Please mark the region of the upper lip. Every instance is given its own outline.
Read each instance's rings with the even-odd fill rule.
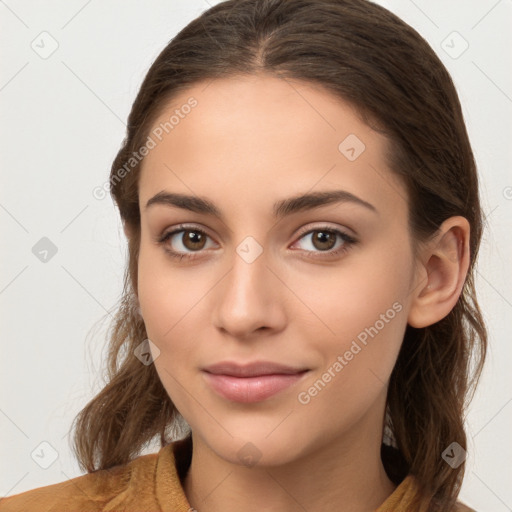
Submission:
[[[228,361],[224,361],[209,366],[203,369],[205,371],[209,373],[226,375],[240,377],[247,377],[277,374],[295,374],[303,372],[308,368],[302,368],[292,367],[268,361],[259,361],[242,364]]]

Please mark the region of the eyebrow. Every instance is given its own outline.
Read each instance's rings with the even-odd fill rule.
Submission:
[[[335,203],[351,203],[359,205],[377,214],[379,214],[375,206],[347,191],[341,190],[335,190],[331,191],[327,191],[308,193],[277,201],[273,206],[273,216],[276,218],[281,218],[295,213],[312,209]],[[179,208],[202,214],[211,215],[223,220],[222,212],[214,203],[203,197],[161,191],[147,201],[145,209],[157,204]]]

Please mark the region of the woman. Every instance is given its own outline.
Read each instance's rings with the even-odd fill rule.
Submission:
[[[159,55],[144,80],[129,116],[127,136],[111,168],[110,189],[125,226],[130,251],[123,300],[111,332],[108,384],[76,418],[75,450],[85,476],[1,500],[0,510],[259,511],[440,511],[469,510],[457,501],[464,470],[466,439],[463,423],[464,408],[479,377],[485,357],[487,335],[474,290],[474,271],[482,230],[477,173],[456,90],[446,69],[426,42],[412,28],[385,9],[364,0],[230,0],[214,6],[184,28]],[[140,455],[141,450],[157,435],[163,447],[156,454]]]

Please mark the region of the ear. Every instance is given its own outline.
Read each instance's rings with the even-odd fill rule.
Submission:
[[[433,324],[446,317],[456,304],[461,293],[470,263],[469,245],[470,229],[468,220],[461,216],[455,216],[446,220],[440,227],[435,237],[429,241],[423,250],[418,265],[416,285],[414,290],[408,317],[408,324],[416,328],[422,328]]]

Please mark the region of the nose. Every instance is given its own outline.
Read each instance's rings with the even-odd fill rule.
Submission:
[[[274,333],[282,330],[286,324],[287,314],[285,310],[286,294],[291,294],[274,268],[265,250],[253,260],[245,255],[243,251],[237,252],[232,259],[233,263],[231,268],[215,289],[212,299],[214,301],[213,320],[215,327],[228,333],[235,338],[246,339],[256,332],[266,331]]]

